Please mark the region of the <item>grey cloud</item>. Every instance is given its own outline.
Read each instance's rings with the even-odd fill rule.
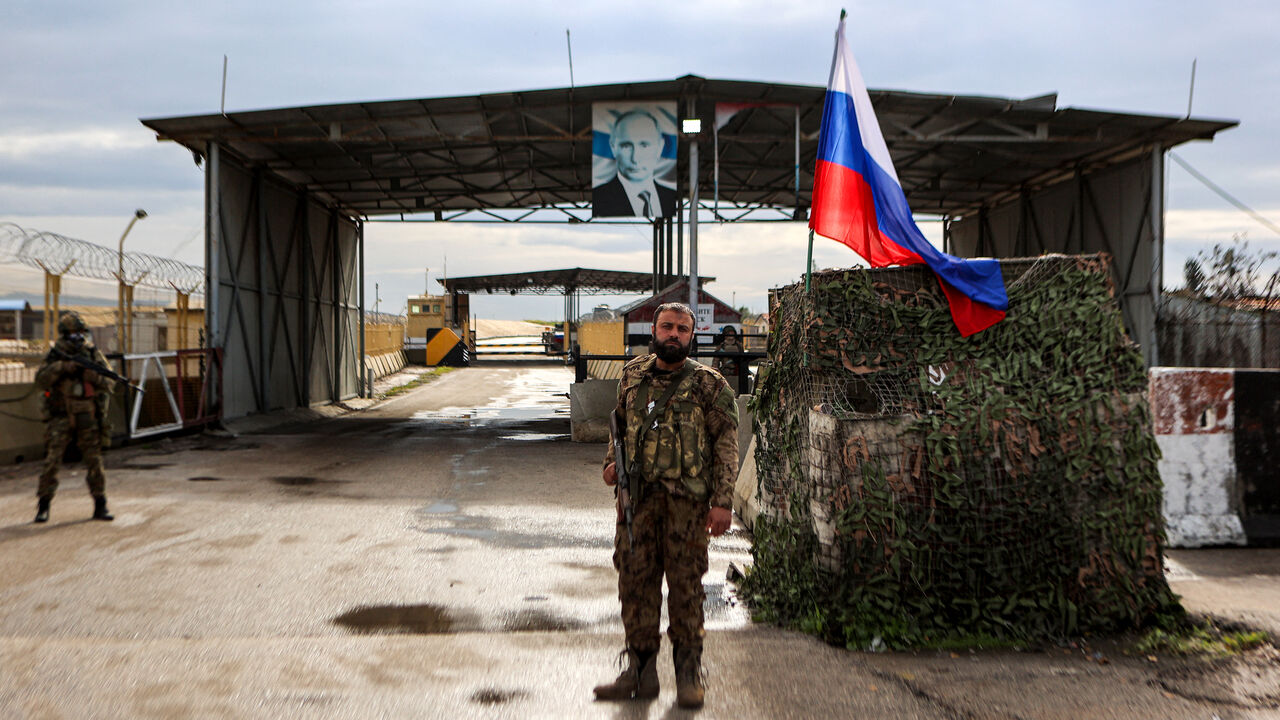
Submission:
[[[25,186],[52,186],[80,190],[100,188],[139,190],[189,190],[203,188],[203,172],[196,167],[190,154],[172,146],[160,148],[86,151],[71,149],[48,152],[13,155],[0,154],[0,185]]]

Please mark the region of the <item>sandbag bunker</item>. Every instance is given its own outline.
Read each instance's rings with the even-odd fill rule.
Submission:
[[[758,615],[807,629],[852,647],[902,646],[939,643],[951,638],[1039,639],[1138,626],[1178,607],[1162,573],[1164,536],[1157,448],[1149,419],[1146,372],[1139,350],[1126,336],[1114,292],[1108,255],[1001,260],[1011,308],[1005,321],[965,339],[956,330],[936,277],[923,267],[823,271],[813,275],[810,292],[800,283],[773,291],[769,355],[754,396],[761,515],[756,524],[755,563],[743,589]]]

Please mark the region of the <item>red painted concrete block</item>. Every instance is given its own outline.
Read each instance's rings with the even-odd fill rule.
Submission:
[[[1178,368],[1153,368],[1150,377],[1150,388],[1154,430],[1156,435],[1184,435],[1232,433],[1234,425],[1234,386],[1233,371],[1228,369]]]

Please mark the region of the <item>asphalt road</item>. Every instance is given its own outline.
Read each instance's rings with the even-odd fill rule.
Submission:
[[[603,446],[568,443],[567,391],[573,373],[557,365],[488,363],[460,371],[363,411],[316,422],[284,424],[236,437],[197,435],[108,452],[108,490],[115,523],[89,522],[91,504],[77,468],[66,468],[49,524],[32,525],[36,463],[0,468],[0,717],[521,717],[665,717],[685,715],[675,708],[669,650],[661,656],[662,695],[653,703],[593,703],[590,687],[613,677],[622,640],[611,560],[612,498],[598,477]],[[1280,669],[1273,648],[1220,663],[1125,656],[1108,643],[1022,652],[857,653],[834,649],[797,633],[752,624],[724,577],[729,564],[749,564],[750,537],[738,527],[713,543],[708,576],[707,717],[1102,718],[1259,718],[1280,716]],[[1222,579],[1195,572],[1186,562],[1184,581],[1211,595]],[[1275,564],[1262,555],[1260,575],[1275,580]]]

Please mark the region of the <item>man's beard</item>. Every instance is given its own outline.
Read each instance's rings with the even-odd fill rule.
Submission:
[[[658,344],[655,340],[652,344],[653,351],[659,359],[666,363],[673,364],[681,362],[687,358],[690,352],[691,340],[689,345],[680,343],[678,339],[671,339],[662,344]]]

